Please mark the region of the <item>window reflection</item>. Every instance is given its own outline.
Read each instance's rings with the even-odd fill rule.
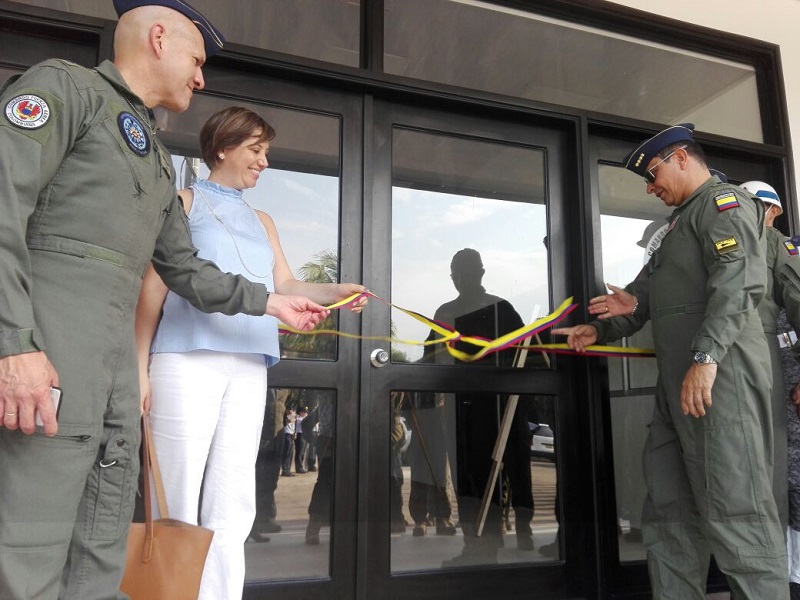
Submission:
[[[574,23],[477,0],[386,0],[384,62],[387,73],[555,104],[661,123],[688,121],[704,124],[702,130],[757,142],[763,141],[755,70],[751,65],[675,48]],[[680,73],[681,85],[675,85],[675,79],[663,73]],[[598,62],[605,66],[598,71]]]
[[[269,166],[260,176],[256,186],[245,193],[244,198],[250,205],[269,214],[275,222],[281,238],[281,244],[289,264],[298,279],[317,282],[336,282],[339,276],[339,161],[338,144],[317,144],[316,139],[339,139],[339,120],[332,117],[263,105],[240,103],[258,113],[275,128],[277,135],[270,145]],[[179,186],[185,187],[191,184],[195,176],[208,177],[208,169],[197,157],[197,137],[203,122],[213,113],[232,102],[198,95],[187,113],[175,115],[160,111],[157,116],[162,130],[160,134],[170,147],[186,148],[182,154],[173,151],[173,163],[177,171]],[[317,336],[291,334],[281,336],[281,358],[332,360],[336,358],[337,340],[336,336]],[[320,328],[337,329],[338,311],[333,311]]]
[[[467,567],[481,565],[544,562],[559,559],[555,415],[556,397],[529,395],[516,396],[471,392],[395,391],[391,396],[393,413],[390,488],[391,567],[393,572]],[[484,493],[492,478],[493,452],[496,438],[503,427],[506,409],[508,439],[487,501],[483,503]]]
[[[641,457],[654,403],[654,390],[658,373],[654,358],[609,359],[609,385],[611,400],[612,433],[619,542],[619,557],[621,561],[645,560],[646,554],[641,542],[641,513],[646,494],[641,463]],[[659,203],[645,202],[646,194],[641,180],[630,176],[620,167],[600,165],[598,171],[600,192],[603,280],[621,287],[632,281],[658,246],[667,226],[667,219],[670,209]],[[621,346],[653,348],[650,322],[631,337],[622,340]]]
[[[392,235],[392,302],[459,329],[465,325],[475,330],[471,334],[493,339],[549,312],[550,298],[547,249],[544,242],[547,230],[547,210],[544,197],[544,152],[537,149],[396,129],[393,142]],[[441,344],[426,347],[397,343],[392,345],[392,361],[457,364]],[[393,308],[392,326],[395,339],[421,341],[432,338],[428,326]],[[544,366],[544,360],[539,353],[530,355],[526,366]],[[456,349],[471,355],[481,348],[460,342]],[[501,364],[496,356],[479,364]],[[467,312],[479,311],[468,319]]]
[[[257,581],[327,577],[330,572],[331,511],[334,482],[334,453],[336,397],[334,391],[304,388],[269,388],[261,443],[256,464],[256,494],[257,516],[245,548],[247,582]],[[295,436],[286,432],[287,415],[299,416],[300,421]]]
[[[229,43],[245,45],[352,67],[359,66],[360,22],[360,0],[292,0],[288,2],[269,2],[249,0],[192,0],[192,5],[220,29]],[[14,0],[20,3],[115,20],[116,14],[110,0]]]

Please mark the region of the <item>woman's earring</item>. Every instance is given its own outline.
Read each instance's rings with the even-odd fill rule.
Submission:
[[[223,153],[219,153],[218,156],[219,160],[224,160],[224,155]]]

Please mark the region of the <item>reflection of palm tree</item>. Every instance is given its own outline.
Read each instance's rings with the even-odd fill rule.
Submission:
[[[336,338],[331,335],[309,335],[289,334],[282,337],[282,356],[288,358],[335,359]],[[338,281],[338,253],[328,250],[323,250],[314,256],[313,260],[306,263],[298,270],[298,278],[303,281],[315,283],[334,283]],[[337,329],[337,311],[333,311],[329,316],[318,325],[317,329]]]
[[[289,358],[335,359],[335,336],[329,335],[321,336],[289,334],[282,337],[282,356]],[[302,265],[298,271],[298,278],[303,281],[315,283],[334,283],[338,281],[338,256],[336,252],[329,250],[323,250],[314,256],[313,260]],[[337,311],[333,311],[330,316],[320,323],[316,329],[337,329]],[[401,351],[392,348],[392,362],[409,362],[407,355]],[[395,323],[392,319],[390,326],[390,334],[393,338],[397,336],[397,328]]]
[[[334,283],[338,281],[338,257],[336,253],[332,251],[327,250],[319,253],[314,257],[314,260],[306,263],[300,268],[298,272],[300,279],[307,282],[320,283]]]

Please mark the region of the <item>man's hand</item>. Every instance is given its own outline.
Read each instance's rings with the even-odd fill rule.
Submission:
[[[705,407],[710,407],[712,403],[711,391],[716,377],[718,365],[714,364],[693,364],[687,372],[682,384],[681,395],[681,408],[684,415],[690,415],[696,418],[706,415]]]
[[[576,326],[552,329],[550,333],[558,335],[567,335],[567,343],[571,349],[579,352],[583,352],[587,346],[594,344],[597,340],[597,331],[594,326],[586,324]]]
[[[266,314],[274,316],[290,327],[303,331],[309,331],[329,315],[330,311],[324,307],[302,296],[288,296],[280,294],[271,293],[268,298],[266,309]]]
[[[57,373],[43,352],[32,352],[0,358],[0,425],[13,430],[19,429],[27,435],[35,432],[35,416],[37,411],[43,422],[45,434],[52,437],[58,430],[55,411],[50,398],[50,387],[59,385]]]
[[[620,315],[629,315],[633,313],[637,305],[637,300],[635,296],[618,287],[607,284],[612,293],[595,297],[589,300],[588,310],[589,314],[598,315],[597,319],[604,319]]]

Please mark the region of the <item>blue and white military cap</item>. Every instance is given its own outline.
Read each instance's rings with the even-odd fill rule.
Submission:
[[[225,40],[221,32],[209,22],[207,18],[195,9],[184,0],[112,0],[118,17],[131,10],[143,6],[151,5],[167,7],[177,11],[191,20],[201,33],[204,40],[205,52],[207,57],[217,54],[223,47]]]
[[[693,136],[694,124],[690,123],[685,123],[669,127],[643,142],[635,149],[623,159],[625,168],[643,177],[648,165],[653,158],[664,148],[677,142],[686,141],[693,141]]]

